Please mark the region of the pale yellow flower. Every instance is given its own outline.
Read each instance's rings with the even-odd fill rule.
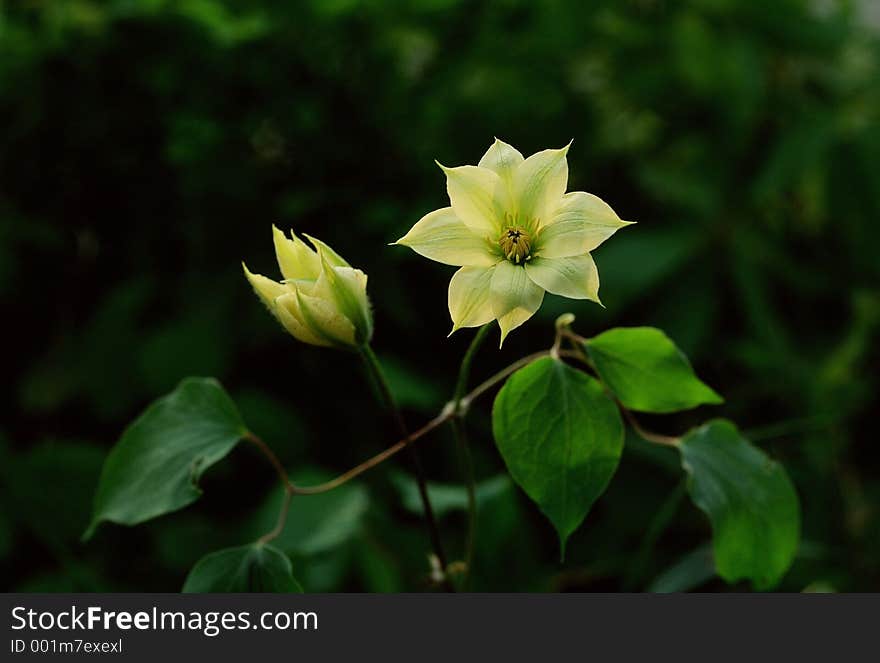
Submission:
[[[462,327],[477,327],[496,319],[501,329],[502,344],[508,333],[528,320],[540,308],[545,291],[574,299],[588,299],[598,303],[599,276],[590,252],[626,224],[603,200],[586,192],[566,192],[568,175],[567,147],[541,151],[526,159],[513,147],[497,139],[475,166],[441,167],[445,174],[451,206],[428,213],[398,242],[437,262],[461,267],[450,281],[448,303],[454,331]]]
[[[272,226],[276,256],[283,278],[281,282],[251,273],[243,262],[244,273],[258,296],[289,333],[299,340],[314,345],[333,347],[358,348],[369,342],[372,334],[372,314],[366,293],[367,277],[361,270],[355,269],[323,242],[306,235],[317,250],[312,249],[292,233],[290,240],[278,229]]]

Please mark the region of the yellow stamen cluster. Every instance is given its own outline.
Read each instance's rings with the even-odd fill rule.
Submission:
[[[499,245],[505,257],[516,264],[524,263],[530,260],[531,239],[530,234],[520,227],[516,226],[505,229],[499,239]]]

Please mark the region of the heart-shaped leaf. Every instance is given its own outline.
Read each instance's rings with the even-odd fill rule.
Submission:
[[[601,378],[628,409],[645,412],[664,413],[690,409],[702,404],[717,404],[724,401],[717,393],[697,378],[689,362],[685,356],[663,331],[649,327],[611,329],[587,341],[586,348]]]
[[[174,391],[155,402],[128,427],[106,458],[96,492],[91,522],[84,536],[85,540],[91,536],[100,522],[105,520],[128,525],[133,525],[187,506],[201,495],[197,482],[203,472],[228,454],[247,431],[233,402],[216,380],[205,378],[186,378]]]
[[[302,588],[293,576],[291,563],[288,557],[272,546],[258,543],[216,551],[207,555],[197,562],[188,575],[182,589],[183,593],[237,593],[241,592],[278,593],[302,593]]]
[[[558,360],[548,357],[534,362],[513,374],[496,397],[493,412],[493,431],[497,446],[513,478],[553,523],[559,535],[563,553],[567,539],[583,520],[594,502],[604,491],[616,469],[622,452],[624,430],[617,408],[596,380]]]
[[[749,578],[758,589],[766,589],[775,585],[790,566],[798,545],[800,529],[800,514],[797,494],[784,468],[742,437],[730,421],[714,420],[692,431],[682,439],[680,447],[683,467],[689,475],[688,490],[694,503],[708,515],[712,525],[715,566],[719,575],[729,583]]]

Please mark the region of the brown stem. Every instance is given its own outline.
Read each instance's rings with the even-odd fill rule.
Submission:
[[[260,438],[253,433],[249,431],[244,434],[243,439],[255,445],[267,458],[275,470],[284,486],[292,486],[287,472],[281,462],[269,446]]]
[[[434,554],[443,569],[447,569],[448,563],[428,490],[427,480],[417,448],[409,447],[411,435],[378,359],[368,343],[361,348],[361,354],[368,372],[376,387],[381,401],[394,417],[399,433],[405,442],[400,448],[408,448],[421,501],[426,525]],[[448,578],[444,578],[441,584],[446,591],[455,592],[454,587]]]
[[[618,402],[618,405],[623,415],[636,433],[645,440],[654,443],[667,446],[678,447],[681,442],[681,438],[657,433],[647,430],[641,426],[632,413]]]
[[[285,488],[283,500],[276,524],[274,528],[262,536],[256,541],[259,543],[267,543],[275,539],[281,534],[285,526],[288,515],[290,505],[294,492],[289,484]]]
[[[466,410],[471,402],[488,390],[517,370],[539,359],[550,355],[550,352],[545,350],[531,354],[511,364],[483,382],[462,398],[460,399],[461,409]]]
[[[331,480],[315,486],[298,486],[293,483],[281,462],[272,450],[261,438],[249,431],[244,434],[243,438],[257,447],[269,461],[280,478],[285,491],[284,499],[276,526],[257,540],[262,543],[274,540],[283,530],[293,495],[312,495],[326,492],[342,485],[381,463],[406,448],[413,442],[459,414],[474,400],[520,368],[538,359],[549,355],[549,351],[542,351],[520,359],[489,378],[459,400],[457,409],[454,402],[449,403],[438,415],[416,431],[407,435],[390,447]]]
[[[273,529],[260,537],[256,542],[260,543],[267,543],[278,537],[284,529],[289,511],[290,503],[295,492],[295,488],[289,478],[288,474],[283,465],[269,446],[259,437],[249,431],[244,436],[245,440],[255,445],[266,457],[277,473],[282,483],[284,490],[284,495],[282,504],[276,524]]]
[[[342,485],[391,457],[419,438],[441,425],[452,417],[452,413],[445,410],[422,427],[383,451],[353,468],[333,479],[319,485],[306,487],[292,485],[293,494],[310,495],[323,493]]]

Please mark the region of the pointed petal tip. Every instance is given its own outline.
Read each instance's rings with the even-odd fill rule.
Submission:
[[[320,247],[320,242],[315,240],[316,239],[303,231],[302,235],[307,238],[316,252],[320,255],[321,252]]]
[[[574,141],[574,138],[572,138],[565,147],[560,147],[558,151],[562,152],[563,156],[566,156],[571,145]]]
[[[241,263],[245,275],[249,281],[253,282],[253,280],[261,276],[260,274],[256,274],[250,271],[245,262],[243,260]]]

